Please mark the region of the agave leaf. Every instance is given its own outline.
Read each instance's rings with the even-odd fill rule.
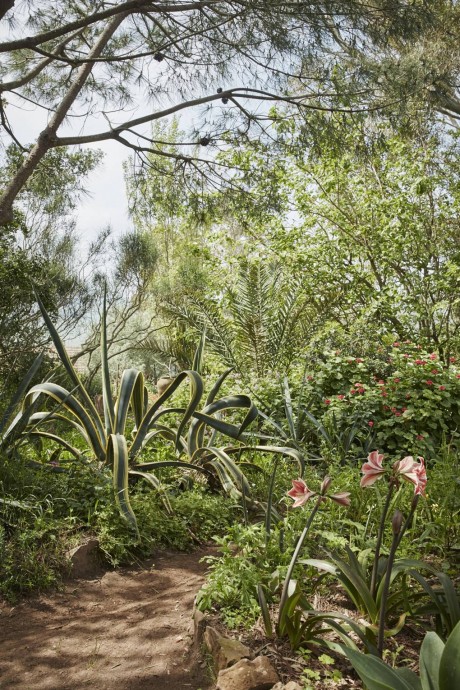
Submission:
[[[125,437],[120,434],[110,434],[108,439],[107,448],[107,461],[113,465],[113,483],[116,501],[122,515],[134,530],[138,538],[140,537],[136,519],[130,503],[128,489],[128,450]]]
[[[46,412],[36,412],[30,416],[29,423],[32,427],[30,431],[49,422],[60,422],[70,426],[79,432],[86,442],[90,445],[90,442],[87,434],[83,426],[73,419],[65,416],[65,415],[53,412],[50,413]]]
[[[50,433],[42,431],[34,431],[27,434],[32,438],[45,438],[52,441],[56,442],[70,452],[75,458],[79,459],[81,455],[80,451],[71,445],[64,439],[55,434]]]
[[[102,315],[101,324],[101,338],[100,347],[101,359],[102,389],[106,434],[110,434],[114,431],[115,423],[115,417],[114,404],[111,387],[108,359],[108,351],[107,324],[106,320],[107,316],[107,287],[105,283],[104,289]]]
[[[74,385],[78,388],[81,395],[85,402],[86,410],[86,414],[91,418],[93,426],[95,426],[100,439],[105,439],[105,434],[101,420],[92,400],[81,381],[76,370],[71,361],[57,331],[37,293],[35,293],[39,307],[60,359],[70,378]]]
[[[159,409],[181,384],[187,378],[190,380],[191,390],[190,402],[187,408],[176,432],[176,448],[179,448],[181,444],[181,436],[184,429],[198,405],[201,399],[203,392],[203,383],[201,378],[196,372],[190,371],[185,371],[180,373],[168,387],[166,391],[155,401],[144,416],[141,423],[138,428],[130,451],[130,457],[134,458],[141,448],[143,440],[148,432],[152,420]]]
[[[449,636],[445,645],[443,653],[441,658],[439,672],[439,690],[454,690],[460,687],[460,621],[455,627]]]
[[[194,357],[192,365],[192,370],[196,371],[200,376],[202,373],[202,368],[204,356],[204,352],[206,339],[206,329],[204,329],[201,334],[200,338]]]
[[[188,445],[189,455],[193,455],[195,451],[203,445],[203,437],[206,424],[233,438],[239,438],[248,425],[257,418],[258,412],[248,395],[237,395],[223,398],[208,405],[200,412],[195,411],[193,416],[195,417],[190,425],[187,443]],[[226,423],[211,416],[216,413],[228,409],[244,409],[248,407],[248,411],[240,426]]]
[[[130,403],[132,403],[135,415],[136,425],[141,423],[143,410],[144,378],[142,372],[132,368],[123,371],[117,402],[115,408],[115,434],[125,434],[127,417]]]
[[[147,471],[160,469],[166,467],[180,467],[188,469],[202,473],[209,476],[209,471],[205,468],[196,465],[189,462],[178,460],[173,460],[169,461],[156,461],[147,463],[137,464],[134,466],[133,471],[139,470],[143,472]]]
[[[44,353],[40,353],[35,359],[32,365],[20,382],[9,404],[0,420],[0,439],[6,425],[7,425],[10,418],[19,403],[22,399],[31,382],[38,371],[43,361]]]
[[[38,406],[40,401],[39,397],[36,397],[31,404],[27,405],[18,413],[4,433],[0,443],[0,449],[4,450],[9,453],[12,452],[19,442],[29,423],[30,418]]]
[[[79,422],[84,428],[90,441],[92,449],[96,456],[100,461],[104,461],[106,457],[105,449],[101,438],[91,416],[77,399],[65,389],[57,384],[44,382],[35,386],[29,391],[29,395],[33,395],[36,393],[45,395],[62,404],[70,413],[76,417]]]
[[[133,470],[129,470],[129,475],[140,476],[153,486],[159,493],[167,512],[171,515],[173,514],[173,510],[167,494],[161,482],[155,475],[151,473]]]
[[[194,454],[191,459],[191,463],[196,464],[199,460],[201,456],[205,455],[207,462],[210,456],[214,456],[218,462],[213,464],[216,469],[218,465],[224,469],[226,473],[238,490],[242,492],[245,497],[250,497],[250,489],[248,481],[244,474],[226,452],[221,449],[213,447],[207,448],[199,448]],[[219,472],[219,476],[224,473]]]
[[[234,371],[234,367],[230,367],[219,377],[207,396],[206,402],[206,406],[210,405],[215,399],[223,383],[230,373]]]

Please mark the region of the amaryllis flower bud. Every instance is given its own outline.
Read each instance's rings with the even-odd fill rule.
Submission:
[[[392,531],[394,535],[398,535],[400,533],[403,521],[403,516],[401,512],[402,511],[396,510],[393,516],[392,523]]]
[[[320,489],[320,494],[324,496],[330,486],[332,481],[331,477],[327,476],[323,479]]]

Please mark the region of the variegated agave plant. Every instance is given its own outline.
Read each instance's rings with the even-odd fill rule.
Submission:
[[[218,448],[213,446],[215,435],[219,433],[236,440],[241,438],[244,431],[259,413],[247,395],[237,395],[216,399],[219,390],[230,369],[220,377],[206,399],[204,408],[198,412],[204,391],[203,380],[196,370],[182,371],[172,382],[166,391],[149,407],[147,393],[142,372],[130,368],[123,372],[115,404],[110,383],[109,374],[105,299],[101,331],[101,352],[103,399],[103,419],[70,360],[58,333],[42,303],[37,300],[61,361],[73,385],[72,391],[50,381],[34,385],[26,394],[23,401],[23,411],[33,409],[33,413],[28,415],[24,432],[30,437],[45,438],[59,444],[78,459],[89,450],[98,462],[111,466],[116,499],[122,514],[137,532],[137,522],[129,501],[129,481],[142,477],[158,488],[159,482],[154,471],[165,466],[187,468],[207,475],[216,474],[227,491],[240,496],[249,497],[249,485],[243,473],[232,458],[242,447]],[[145,463],[139,463],[143,449],[159,435],[175,444],[176,460]],[[70,444],[65,438],[47,429],[47,423],[78,431],[86,446],[84,453]],[[165,403],[180,386],[188,381],[190,385],[190,399],[186,408],[165,407]],[[246,408],[246,414],[241,424],[237,425],[220,419],[220,412]],[[176,430],[164,424],[162,418],[173,413],[181,416]],[[52,400],[55,409],[43,411],[44,402]],[[208,427],[212,430],[211,434],[205,434]]]

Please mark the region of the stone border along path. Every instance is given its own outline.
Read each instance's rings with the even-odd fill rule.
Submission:
[[[193,646],[193,600],[204,580],[206,564],[200,563],[202,557],[216,551],[210,548],[184,554],[162,554],[138,567],[106,572],[96,579],[67,581],[64,591],[25,600],[16,606],[0,602],[0,690],[80,690],[88,687],[97,690],[208,690],[212,685],[206,666],[197,656]]]

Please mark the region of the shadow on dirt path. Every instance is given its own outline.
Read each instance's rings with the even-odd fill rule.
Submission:
[[[24,601],[16,607],[6,604],[0,605],[0,688],[24,690],[74,690],[88,688],[99,690],[204,690],[211,687],[211,682],[192,649],[192,611],[194,598],[203,581],[206,565],[198,561],[212,549],[204,549],[185,554],[164,554],[144,563],[142,567],[108,572],[98,579],[68,582],[63,592]]]

